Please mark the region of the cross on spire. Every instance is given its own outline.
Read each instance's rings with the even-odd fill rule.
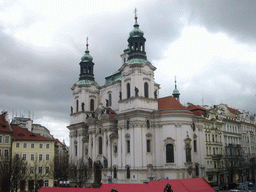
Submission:
[[[88,51],[88,45],[89,47],[88,40],[88,36],[86,39],[86,47]]]
[[[137,11],[139,11],[135,8],[134,12],[135,14],[135,21],[137,22],[138,17],[137,16]]]

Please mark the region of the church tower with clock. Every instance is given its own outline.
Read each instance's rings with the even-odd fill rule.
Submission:
[[[94,79],[93,60],[89,53],[87,40],[85,55],[81,59],[79,81],[75,83],[71,89],[73,92],[73,102],[71,107],[70,122],[68,128],[70,131],[70,160],[82,160],[88,163],[93,170],[93,173],[89,182],[96,184],[102,182],[135,183],[140,183],[152,180],[167,179],[178,179],[204,176],[204,163],[200,156],[204,155],[204,151],[199,144],[203,138],[203,134],[202,129],[191,112],[179,102],[179,90],[176,95],[160,98],[159,93],[160,85],[155,82],[154,74],[156,69],[147,59],[144,33],[139,27],[137,13],[135,9],[135,23],[132,30],[129,34],[128,43],[128,48],[124,50],[121,56],[122,60],[122,66],[117,70],[105,77],[105,84],[100,87]]]

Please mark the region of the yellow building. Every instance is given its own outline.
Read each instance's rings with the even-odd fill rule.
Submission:
[[[29,131],[26,129],[18,126],[12,125],[14,139],[12,143],[12,155],[20,158],[27,162],[26,169],[24,165],[24,169],[22,172],[26,173],[26,180],[21,181],[20,191],[26,191],[40,188],[41,186],[45,186],[45,187],[54,185],[54,146],[55,140],[44,137]]]
[[[11,127],[6,119],[7,113],[2,113],[0,116],[0,161],[9,161],[9,157],[11,153],[11,140],[13,132]],[[8,178],[3,178],[3,176],[0,180],[0,191],[7,191],[8,189],[8,185],[6,185],[6,182],[8,182]]]

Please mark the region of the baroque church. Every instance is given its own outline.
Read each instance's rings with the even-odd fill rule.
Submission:
[[[192,112],[191,112],[179,102],[179,92],[175,84],[175,88],[172,95],[163,98],[159,98],[160,85],[155,82],[154,75],[156,68],[147,60],[145,39],[143,31],[139,27],[137,16],[135,12],[135,22],[133,30],[129,33],[128,46],[121,55],[121,67],[116,71],[105,77],[105,84],[101,86],[96,83],[94,76],[94,68],[93,57],[89,54],[88,43],[88,38],[87,41],[85,55],[81,57],[79,80],[72,86],[73,98],[71,109],[69,131],[70,129],[70,157],[73,159],[84,159],[94,170],[91,177],[91,183],[104,183],[108,182],[121,183],[140,183],[153,180],[170,179],[181,179],[205,176],[205,171],[202,122],[195,118]]]

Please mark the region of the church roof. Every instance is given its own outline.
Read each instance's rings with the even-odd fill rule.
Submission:
[[[96,81],[88,80],[80,80],[75,84],[80,85],[90,85],[94,83],[96,83],[98,85]]]
[[[196,116],[203,116],[201,115],[205,116],[206,112],[207,110],[208,112],[208,110],[198,105],[192,105],[187,108],[187,109],[191,111],[192,111],[192,113]]]
[[[148,61],[144,59],[134,58],[129,60],[128,61],[127,63],[131,65],[132,64],[144,64],[148,62]]]
[[[55,141],[54,139],[50,139],[39,135],[40,134],[36,134],[27,130],[26,128],[22,128],[22,127],[16,125],[12,125],[13,132],[13,136],[15,139],[16,140],[21,140],[38,141]]]
[[[161,113],[176,112],[191,113],[188,109],[181,104],[179,104],[181,103],[172,96],[167,96],[169,97],[159,98],[158,103],[158,108]]]
[[[121,72],[117,70],[118,71],[115,71],[110,74],[106,77],[104,78],[106,79],[105,84],[110,81],[113,82],[120,80],[121,80]]]

